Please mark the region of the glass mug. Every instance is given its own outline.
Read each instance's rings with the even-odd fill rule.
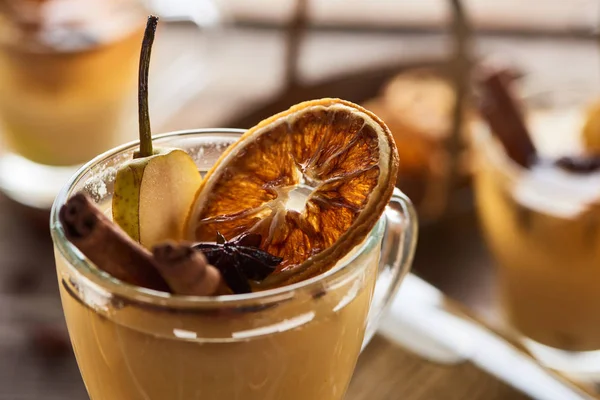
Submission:
[[[221,399],[267,400],[294,399],[338,400],[343,398],[362,347],[374,333],[380,316],[392,299],[411,264],[417,236],[417,221],[413,207],[407,197],[396,189],[385,213],[362,244],[324,274],[292,285],[257,293],[211,297],[174,296],[125,284],[92,267],[74,246],[66,240],[58,218],[58,210],[72,194],[81,191],[88,193],[100,208],[109,209],[116,167],[131,158],[138,145],[134,142],[100,156],[83,167],[57,197],[50,217],[61,297],[72,344],[86,388],[92,399]],[[194,158],[200,171],[207,171],[222,152],[242,134],[242,130],[222,129],[185,131],[159,136],[154,140],[156,145],[182,148]]]
[[[141,42],[150,4],[144,0],[0,0],[0,136],[3,142],[0,157],[0,189],[14,200],[32,207],[49,209],[58,191],[82,163],[116,146],[134,139],[137,125],[137,77]],[[157,64],[150,89],[162,95],[151,98],[155,123],[170,117],[188,98],[203,87],[198,81],[204,79],[188,70],[202,71],[200,58],[203,40],[193,37],[176,46],[177,52],[166,48],[172,46],[168,39],[159,40],[155,57]],[[198,31],[189,31],[188,35],[195,35]]]

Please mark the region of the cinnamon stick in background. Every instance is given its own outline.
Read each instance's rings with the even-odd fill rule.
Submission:
[[[523,167],[528,168],[536,157],[536,150],[530,136],[521,111],[509,87],[510,73],[505,70],[487,70],[482,72],[477,81],[480,91],[479,111],[488,123],[493,133],[500,141],[509,157]]]
[[[99,268],[118,279],[133,285],[169,292],[169,287],[157,271],[154,261],[150,252],[145,249],[131,238],[107,217],[83,194],[79,193],[69,199],[59,212],[59,219],[64,229],[66,237],[88,258]]]
[[[201,252],[196,250],[186,243],[178,244],[169,242],[167,243],[158,245],[153,248],[153,253],[159,272],[174,292],[183,295],[198,295],[207,296],[221,294],[229,293],[221,274],[218,269],[208,263],[205,257]]]

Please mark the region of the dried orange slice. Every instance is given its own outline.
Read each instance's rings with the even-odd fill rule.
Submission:
[[[392,194],[398,171],[398,152],[390,131],[376,115],[355,104],[337,99],[322,99],[301,103],[260,123],[246,132],[238,141],[230,146],[207,174],[200,187],[195,204],[188,218],[187,226],[190,239],[201,241],[214,241],[218,231],[228,239],[246,232],[260,233],[263,239],[260,248],[284,259],[276,271],[262,286],[300,281],[323,272],[332,266],[366,237],[381,215]]]

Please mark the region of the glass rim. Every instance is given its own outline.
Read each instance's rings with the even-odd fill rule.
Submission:
[[[383,235],[385,214],[381,216],[373,228],[362,242],[352,249],[350,255],[342,258],[335,266],[326,272],[299,282],[279,287],[251,293],[216,296],[200,296],[178,295],[133,285],[122,281],[94,266],[66,237],[58,216],[58,211],[72,194],[75,187],[93,167],[114,156],[139,146],[139,139],[118,146],[99,155],[79,168],[62,188],[56,197],[51,209],[50,220],[50,229],[54,247],[66,262],[68,268],[82,278],[95,289],[110,295],[118,295],[130,300],[167,307],[196,306],[208,307],[212,305],[225,306],[235,306],[258,301],[279,301],[292,295],[297,291],[310,289],[316,287],[322,288],[325,281],[330,286],[336,283],[337,278],[345,276],[351,269],[347,267],[376,244],[376,237]],[[205,128],[174,131],[153,136],[154,141],[191,136],[206,135],[238,136],[247,130],[234,128]]]
[[[562,88],[557,88],[548,86],[532,84],[532,85],[525,84],[518,88],[522,90],[517,99],[524,104],[525,118],[529,112],[539,110],[552,110],[564,108],[573,108],[582,109],[582,105],[588,104],[590,99],[594,97],[580,88],[584,87],[583,83],[572,84],[572,83],[567,86]],[[512,180],[516,180],[519,176],[528,172],[528,169],[522,166],[509,157],[500,142],[495,136],[491,128],[485,120],[478,119],[471,123],[471,137],[478,153],[483,154],[488,162],[492,164],[495,169],[501,171],[502,175]],[[568,106],[556,104],[556,100],[549,97],[566,94]],[[561,98],[559,102],[565,100]]]

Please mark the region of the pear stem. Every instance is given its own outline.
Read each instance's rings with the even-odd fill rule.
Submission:
[[[136,157],[147,157],[153,155],[153,147],[149,113],[148,98],[148,81],[149,69],[152,47],[159,18],[150,14],[148,18],[141,49],[139,68],[138,98],[139,116],[139,127],[140,147]]]

